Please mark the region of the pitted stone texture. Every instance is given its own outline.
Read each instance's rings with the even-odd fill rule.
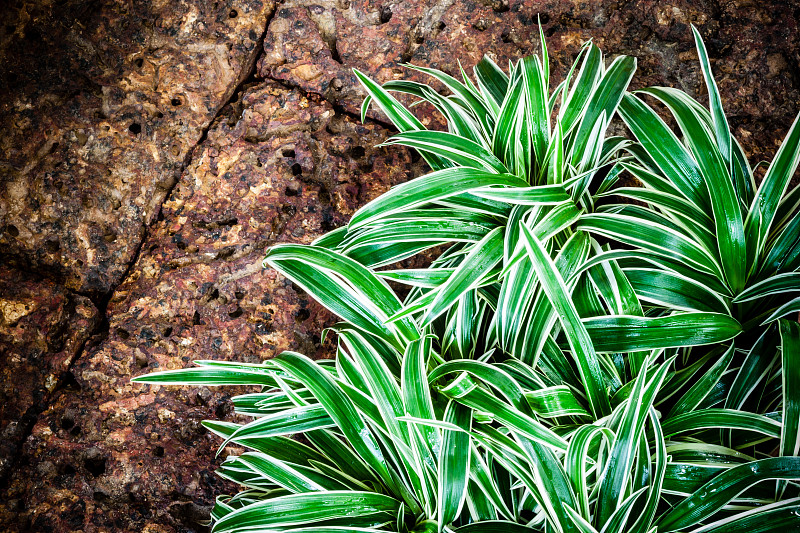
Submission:
[[[70,293],[53,283],[3,265],[0,268],[0,480],[4,479],[12,467],[22,440],[39,413],[45,408],[52,392],[60,385],[70,382],[69,367],[96,325],[98,318],[97,310],[88,298]]]
[[[487,53],[505,68],[511,60],[540,51],[537,21],[541,21],[550,52],[553,89],[564,77],[583,43],[591,38],[609,58],[622,53],[637,57],[639,68],[633,82],[633,88],[655,85],[676,86],[704,100],[705,92],[690,26],[695,23],[705,38],[726,109],[738,138],[753,157],[771,157],[778,139],[782,139],[800,108],[800,86],[794,66],[800,61],[800,10],[781,1],[759,2],[743,0],[721,4],[707,0],[633,1],[599,0],[594,2],[497,0],[427,0],[411,2],[364,0],[322,0],[311,2],[289,0],[280,5],[269,27],[264,44],[265,54],[259,61],[259,74],[322,96],[350,112],[357,113],[366,94],[351,71],[355,67],[380,82],[401,78],[427,82],[431,79],[402,67],[404,63],[435,67],[459,78],[459,62],[467,72]],[[442,122],[429,108],[418,107],[423,122],[436,127]],[[371,116],[379,119],[382,115],[373,109]]]
[[[4,133],[0,138],[0,250],[23,264],[63,280],[68,288],[87,293],[104,294],[119,282],[143,237],[143,227],[156,215],[167,191],[173,186],[190,151],[215,115],[250,71],[259,51],[260,39],[274,5],[272,0],[243,0],[209,3],[203,2],[95,1],[71,0],[65,3],[14,3],[7,7],[0,33],[0,128]]]
[[[248,89],[240,99],[224,111],[220,120],[209,132],[163,209],[126,281],[118,288],[108,306],[109,335],[92,346],[72,369],[75,381],[40,419],[24,449],[28,464],[17,471],[1,499],[26,506],[17,518],[27,531],[147,531],[185,531],[198,528],[218,493],[233,490],[213,475],[217,440],[200,426],[201,419],[226,417],[230,412],[230,396],[245,390],[141,386],[130,384],[130,377],[152,371],[187,367],[195,358],[259,362],[289,348],[313,357],[330,355],[333,347],[320,341],[321,330],[336,320],[276,272],[260,268],[266,247],[278,242],[307,242],[345,222],[358,206],[422,170],[405,149],[376,148],[390,133],[374,123],[365,125],[337,113],[331,105],[270,82]],[[0,504],[0,522],[11,512]]]

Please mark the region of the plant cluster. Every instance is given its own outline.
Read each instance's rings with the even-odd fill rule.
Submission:
[[[134,379],[147,384],[260,385],[262,391],[232,398],[236,412],[254,419],[246,424],[206,421],[208,430],[250,451],[226,458],[218,473],[246,488],[234,496],[220,496],[212,514],[213,532],[293,531],[297,533],[464,532],[655,533],[684,530],[702,533],[785,531],[800,527],[800,325],[783,317],[800,311],[800,216],[800,187],[787,192],[800,157],[800,126],[796,121],[758,186],[742,149],[730,132],[702,40],[695,29],[698,54],[708,90],[709,109],[677,89],[659,87],[627,92],[636,67],[633,57],[618,57],[606,65],[599,48],[588,42],[565,79],[551,94],[548,55],[543,36],[541,57],[527,57],[512,64],[507,74],[487,57],[460,80],[437,70],[415,67],[448,89],[446,96],[422,83],[394,80],[381,86],[356,71],[369,95],[363,109],[376,104],[400,131],[386,142],[416,148],[433,171],[394,188],[359,210],[347,225],[307,245],[282,244],[270,249],[264,261],[344,320],[332,328],[339,342],[336,360],[314,360],[288,351],[260,365],[200,360],[194,368],[151,374]],[[433,106],[447,120],[447,131],[429,131],[392,93],[405,93]],[[616,115],[628,126],[631,139],[606,135]],[[643,98],[661,103],[675,119],[677,134]],[[426,252],[429,268],[398,268],[406,258]]]

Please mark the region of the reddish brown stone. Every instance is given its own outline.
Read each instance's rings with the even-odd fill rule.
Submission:
[[[64,3],[17,4],[8,7],[0,33],[0,86],[7,97],[0,99],[0,212],[0,249],[29,267],[63,278],[70,289],[99,294],[105,293],[120,281],[142,238],[144,225],[151,221],[181,171],[188,154],[214,116],[246,76],[259,50],[260,41],[273,0],[225,2],[152,3],[105,0],[94,2],[75,0]]]
[[[0,265],[0,481],[8,474],[18,453],[21,442],[38,415],[46,407],[52,391],[71,382],[69,368],[98,321],[97,310],[88,298],[69,293],[55,283]]]

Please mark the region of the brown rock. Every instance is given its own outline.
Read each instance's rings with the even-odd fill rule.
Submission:
[[[88,298],[70,293],[52,282],[0,265],[0,480],[6,477],[18,453],[21,442],[41,411],[46,407],[52,393],[60,386],[67,386],[71,381],[70,366],[97,324],[97,310]],[[65,428],[70,422],[65,418],[61,423]]]
[[[43,2],[34,4],[17,2],[8,7],[0,37],[0,86],[8,97],[0,100],[0,228],[0,249],[26,265],[62,278],[71,290],[104,294],[120,281],[144,234],[143,226],[154,218],[166,194],[177,180],[188,154],[215,115],[246,76],[258,52],[266,18],[273,8],[272,0],[248,0],[235,3],[166,3],[74,0],[64,3]]]

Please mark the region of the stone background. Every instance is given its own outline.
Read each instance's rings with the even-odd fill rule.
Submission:
[[[704,35],[732,127],[754,163],[771,157],[800,108],[800,5],[776,0],[588,0],[582,1],[426,0],[177,0],[9,0],[0,9],[0,531],[200,532],[215,494],[235,489],[214,476],[216,442],[199,425],[204,418],[230,417],[228,398],[240,391],[131,386],[129,377],[157,369],[179,368],[203,358],[261,361],[287,348],[322,357],[331,351],[320,343],[320,331],[333,319],[285,280],[259,266],[264,250],[275,242],[306,242],[344,223],[356,208],[395,184],[425,172],[417,156],[401,148],[374,148],[393,131],[376,112],[362,125],[357,115],[364,95],[351,72],[354,66],[380,81],[418,76],[400,67],[405,61],[458,73],[458,60],[468,70],[487,52],[500,63],[538,51],[537,16],[548,37],[554,86],[571,64],[583,41],[592,37],[608,56],[630,53],[639,59],[634,85],[672,85],[704,98],[689,24],[696,24]],[[422,120],[435,128],[440,119],[420,106]]]

